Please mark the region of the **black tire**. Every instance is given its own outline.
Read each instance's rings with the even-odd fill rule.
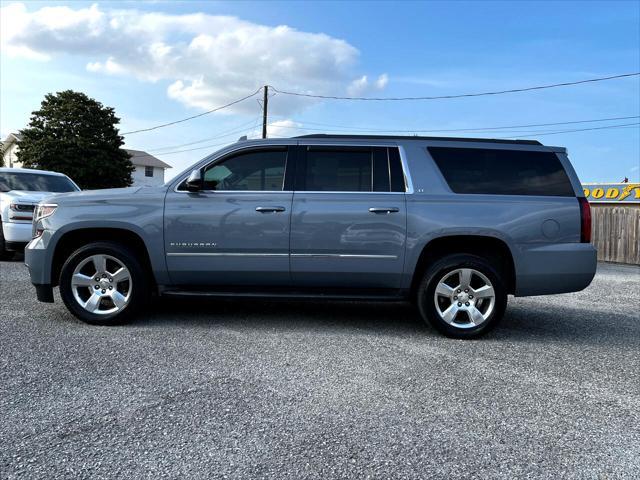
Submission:
[[[422,318],[440,332],[448,337],[460,339],[469,339],[476,338],[487,333],[497,325],[503,317],[507,303],[507,290],[501,274],[490,262],[481,257],[468,254],[453,254],[446,256],[430,265],[427,269],[418,288],[417,297],[417,303]],[[455,318],[461,320],[448,323],[442,318],[436,305],[435,293],[437,287],[441,280],[451,273],[456,278],[453,272],[460,269],[472,269],[482,274],[490,281],[493,288],[495,298],[493,308],[488,317],[477,325],[473,326],[465,305]],[[438,300],[445,303],[439,306],[441,310],[446,307],[449,301],[446,297]],[[474,274],[473,282],[482,281],[480,277]],[[478,301],[478,308],[481,309],[483,304]]]
[[[60,294],[64,303],[71,313],[79,319],[89,324],[110,326],[123,324],[131,320],[147,303],[150,296],[151,286],[148,273],[132,251],[123,245],[113,242],[97,242],[83,246],[72,253],[62,267],[60,277]],[[130,297],[127,304],[120,310],[114,313],[98,314],[89,312],[76,300],[71,282],[74,271],[79,264],[94,255],[104,255],[115,258],[128,269],[130,276],[129,288],[131,288]]]
[[[0,223],[0,260],[7,260],[13,258],[15,252],[7,251],[5,245],[5,241],[3,231],[3,226],[1,220]]]

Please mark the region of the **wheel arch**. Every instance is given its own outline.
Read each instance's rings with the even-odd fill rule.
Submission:
[[[507,292],[513,294],[516,287],[516,281],[514,257],[510,247],[503,239],[486,235],[453,234],[433,238],[422,248],[414,269],[410,287],[410,295],[414,298],[422,277],[430,264],[445,255],[461,253],[475,255],[488,259],[504,276]]]
[[[157,283],[154,274],[148,248],[143,239],[139,234],[130,229],[114,227],[88,227],[70,230],[62,234],[56,243],[53,255],[51,267],[51,281],[53,286],[58,286],[61,269],[66,260],[74,251],[83,246],[95,242],[111,242],[123,245],[131,249],[138,256],[143,266],[148,272],[150,280],[156,285]]]

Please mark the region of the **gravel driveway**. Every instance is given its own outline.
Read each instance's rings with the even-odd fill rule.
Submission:
[[[601,264],[594,283],[584,292],[547,297],[512,299],[500,329],[479,341],[458,341],[444,338],[422,323],[411,307],[392,304],[173,300],[156,302],[149,314],[127,327],[87,327],[68,314],[58,298],[55,304],[38,304],[22,262],[0,262],[0,478],[112,477],[289,478],[640,478],[640,268]]]

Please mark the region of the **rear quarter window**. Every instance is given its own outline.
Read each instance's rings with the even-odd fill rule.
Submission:
[[[544,152],[471,148],[429,147],[427,149],[453,192],[464,194],[526,195],[534,196],[576,196],[571,183],[558,157],[552,152]]]

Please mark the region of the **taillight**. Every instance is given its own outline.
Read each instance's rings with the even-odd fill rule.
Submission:
[[[591,241],[592,222],[590,205],[586,198],[580,196],[578,199],[580,207],[581,221],[581,243],[590,243]]]

